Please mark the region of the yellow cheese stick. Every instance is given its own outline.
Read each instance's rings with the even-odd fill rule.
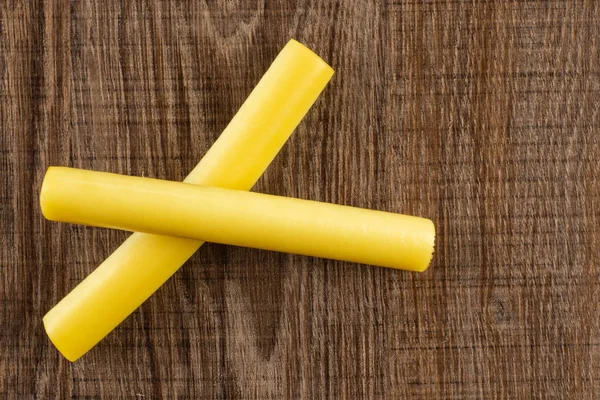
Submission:
[[[333,70],[319,57],[300,43],[292,40],[283,49],[219,138],[196,167],[184,181],[189,183],[249,190],[268,166],[333,75]],[[147,234],[135,233],[129,238],[92,273],[43,317],[45,329],[52,342],[67,359],[73,361],[85,354],[149,297],[155,291],[202,245],[201,241]]]
[[[428,267],[434,249],[435,229],[432,221],[424,218],[291,198],[220,188],[199,186],[183,183],[62,167],[51,167],[46,174],[40,196],[40,202],[44,216],[51,220],[204,240],[219,243],[301,254],[422,272]]]

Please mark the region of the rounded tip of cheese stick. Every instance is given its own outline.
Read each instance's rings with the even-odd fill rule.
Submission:
[[[63,356],[69,361],[73,362],[77,360],[80,356],[77,352],[71,350],[75,348],[73,345],[66,345],[67,343],[55,334],[54,326],[52,324],[52,318],[49,318],[47,315],[42,318],[44,329],[47,335],[52,343]]]
[[[221,135],[186,179],[187,183],[231,188],[241,190],[249,190],[260,177],[325,87],[333,74],[333,69],[317,55],[295,40],[291,40],[282,50]],[[64,356],[71,361],[76,360],[92,348],[138,307],[190,258],[201,245],[202,241],[138,233],[134,233],[85,279],[45,315],[44,324],[51,341]],[[44,215],[53,220],[56,216],[47,207],[43,206]]]
[[[51,184],[53,179],[54,171],[62,167],[49,166],[47,170],[43,180],[39,198],[40,202],[40,206],[43,216],[47,219],[53,221],[57,220],[54,210],[58,209],[53,206],[52,202],[48,200],[47,191],[48,193],[48,188]]]
[[[307,57],[313,58],[315,60],[321,63],[324,70],[328,71],[330,76],[334,74],[333,68],[323,61],[319,55],[303,44],[294,39],[290,39],[286,45],[286,46],[291,48],[297,52],[305,52]]]
[[[420,257],[420,260],[415,263],[415,272],[423,272],[427,270],[431,264],[435,253],[435,240],[436,236],[435,225],[433,221],[429,219],[424,219],[423,223],[425,224],[423,231],[424,232],[422,240],[423,240],[423,246],[425,250]]]

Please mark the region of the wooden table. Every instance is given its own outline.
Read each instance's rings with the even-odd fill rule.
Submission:
[[[553,398],[596,399],[600,397],[600,3],[594,0],[516,1],[407,0],[380,2],[352,1],[186,2],[148,1],[4,1],[0,5],[0,398],[123,398],[480,398]],[[423,274],[219,245],[205,245],[168,283],[85,357],[73,364],[63,359],[46,338],[40,318],[113,251],[127,233],[46,222],[39,211],[38,192],[47,166],[63,165],[181,181],[208,149],[288,39],[293,37],[309,45],[337,70],[335,77],[256,187],[256,191],[427,216],[435,221],[438,233],[434,263]]]

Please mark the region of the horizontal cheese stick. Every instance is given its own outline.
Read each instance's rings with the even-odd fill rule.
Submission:
[[[298,199],[212,187],[206,187],[177,182],[62,167],[50,167],[46,174],[41,191],[40,202],[44,216],[50,220],[203,240],[219,243],[300,254],[422,272],[428,267],[434,248],[435,230],[431,220],[417,217]]]
[[[283,49],[229,124],[201,161],[184,181],[189,183],[249,190],[268,166],[333,75],[333,70],[319,57],[300,43],[291,40]],[[44,326],[51,341],[68,360],[73,361],[85,354],[150,296],[202,245],[201,241],[139,233],[135,233],[110,255],[103,263],[43,317]]]

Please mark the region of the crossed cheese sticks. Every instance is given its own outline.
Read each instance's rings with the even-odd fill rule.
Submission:
[[[74,361],[87,352],[148,298],[204,243],[200,240],[309,255],[423,272],[428,266],[433,253],[435,231],[432,221],[423,218],[296,199],[247,192],[268,166],[333,75],[333,70],[314,53],[292,39],[283,49],[217,141],[183,183],[58,167],[48,169],[41,191],[40,201],[44,215],[51,220],[122,229],[143,233],[135,233],[44,317],[44,326],[52,342],[67,359]]]

